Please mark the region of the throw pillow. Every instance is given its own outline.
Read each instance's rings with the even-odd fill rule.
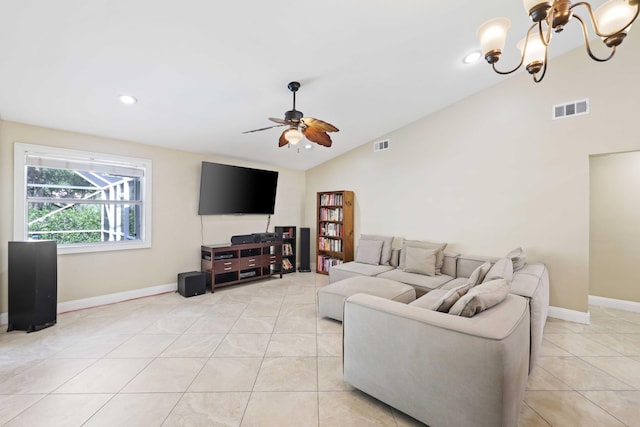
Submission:
[[[513,266],[513,272],[517,271],[523,268],[526,264],[526,259],[527,261],[526,255],[521,247],[519,247],[509,252],[505,257],[511,259]]]
[[[501,278],[477,285],[459,299],[450,309],[448,313],[465,317],[472,317],[476,314],[492,307],[503,301],[507,296],[511,287],[511,282]]]
[[[503,258],[495,262],[495,263],[487,273],[483,281],[483,283],[499,278],[503,278],[510,282],[513,280],[513,264],[510,258]]]
[[[474,270],[467,281],[467,284],[471,284],[472,287],[482,283],[491,267],[491,264],[488,260]]]
[[[436,274],[440,274],[440,270],[442,267],[444,260],[444,249],[448,243],[437,243],[425,241],[405,240],[403,243],[402,249],[400,253],[400,264],[399,262],[400,269],[405,269],[406,249],[408,247],[412,247],[428,249],[437,249],[438,251],[436,254]]]
[[[406,252],[404,272],[415,273],[432,276],[435,276],[436,272],[436,249],[431,249],[408,247]]]
[[[392,252],[392,244],[393,238],[392,236],[388,236],[368,235],[362,234],[359,240],[378,240],[383,242],[382,250],[380,260],[380,265],[390,265],[390,263]]]
[[[434,289],[417,299],[409,303],[409,305],[422,308],[431,310],[435,310],[434,306],[437,307],[442,303],[438,301],[440,301],[444,295],[448,293],[451,290],[439,289]],[[436,306],[436,302],[438,305]]]
[[[370,264],[374,265],[378,265],[380,261],[380,257],[382,250],[383,242],[378,240],[361,240],[358,245],[356,252],[355,262]]]
[[[441,296],[441,298],[433,304],[432,309],[433,310],[446,313],[451,309],[453,305],[473,287],[469,282],[451,289],[448,292]]]

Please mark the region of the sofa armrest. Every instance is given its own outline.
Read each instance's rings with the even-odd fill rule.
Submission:
[[[530,372],[535,366],[535,362],[542,346],[544,327],[545,326],[549,307],[549,277],[548,270],[545,264],[539,263],[531,263],[514,273],[514,277],[512,283],[511,293],[528,298],[530,302],[531,322],[531,343]]]
[[[520,406],[526,387],[529,357],[529,310],[527,300],[511,294],[500,304],[471,318],[464,318],[407,305],[365,294],[355,294],[345,301],[343,328],[344,352],[343,364],[345,381],[359,389],[429,425],[446,425],[505,426],[516,425]]]

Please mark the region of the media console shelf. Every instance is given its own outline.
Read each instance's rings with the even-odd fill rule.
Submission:
[[[270,277],[277,273],[282,279],[282,241],[241,244],[233,245],[222,244],[216,245],[201,245],[201,271],[210,274],[211,288],[213,293],[217,287],[236,284]]]

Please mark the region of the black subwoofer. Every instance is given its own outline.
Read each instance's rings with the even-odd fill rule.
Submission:
[[[36,331],[56,324],[57,302],[57,245],[55,241],[13,241],[8,243],[8,326],[7,331],[15,330]]]
[[[191,272],[178,273],[178,293],[184,297],[189,297],[204,294],[206,290],[206,273],[202,272],[193,271]]]

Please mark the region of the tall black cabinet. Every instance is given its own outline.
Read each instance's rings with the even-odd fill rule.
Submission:
[[[8,331],[15,330],[36,331],[56,324],[57,299],[57,246],[55,241],[13,241],[8,243]]]

